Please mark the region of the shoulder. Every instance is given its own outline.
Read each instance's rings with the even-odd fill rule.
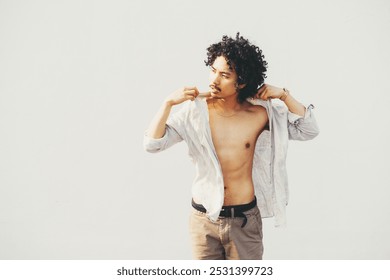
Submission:
[[[250,103],[246,101],[245,101],[243,105],[246,112],[252,115],[255,115],[261,117],[266,117],[267,119],[267,112],[266,108],[260,105],[255,105]]]

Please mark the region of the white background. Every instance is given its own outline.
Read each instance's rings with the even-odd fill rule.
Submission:
[[[142,147],[143,133],[165,96],[179,87],[195,85],[202,91],[208,88],[208,71],[203,62],[206,57],[206,48],[226,34],[233,37],[237,31],[262,48],[269,64],[267,83],[288,88],[297,99],[306,104],[313,102],[321,133],[315,140],[307,142],[290,142],[288,161],[289,181],[291,195],[288,209],[288,226],[284,229],[273,228],[273,219],[264,220],[265,259],[390,259],[390,175],[388,161],[390,154],[389,142],[390,68],[390,3],[384,0],[367,1],[172,1],[75,1],[10,1],[0,0],[0,259],[191,259],[188,231],[188,218],[190,211],[190,189],[194,173],[185,144],[181,143],[160,154],[147,154]]]

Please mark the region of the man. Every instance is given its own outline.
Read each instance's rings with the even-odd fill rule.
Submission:
[[[210,91],[201,95],[196,87],[185,87],[177,90],[167,97],[151,124],[144,138],[145,149],[150,152],[162,151],[183,140],[187,143],[190,156],[195,165],[196,175],[192,189],[192,204],[193,208],[190,225],[193,253],[194,259],[262,259],[263,250],[262,235],[262,218],[275,216],[276,226],[285,224],[285,208],[288,199],[287,178],[285,163],[288,139],[305,140],[314,138],[319,132],[311,110],[313,106],[304,107],[286,89],[264,84],[265,73],[267,65],[261,50],[237,33],[235,39],[223,35],[222,41],[212,45],[208,49],[206,65],[210,67]],[[171,107],[184,103],[184,107],[178,112],[170,116]],[[276,106],[272,99],[279,99],[286,105]]]

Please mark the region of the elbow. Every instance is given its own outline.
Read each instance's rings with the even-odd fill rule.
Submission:
[[[319,135],[320,131],[319,131],[318,127],[317,127],[314,133],[312,134],[314,134],[313,138],[317,137]]]
[[[319,130],[314,130],[316,131],[313,131],[307,135],[307,140],[311,140],[315,138],[319,135]]]
[[[317,126],[313,127],[309,128],[311,129],[299,129],[291,130],[289,134],[289,139],[293,140],[304,141],[311,140],[318,136],[319,134],[319,130]]]
[[[144,151],[145,151],[149,153],[156,153],[161,151],[162,150],[160,146],[154,145],[148,141],[144,141],[143,145]]]
[[[320,131],[318,126],[316,122],[314,122],[314,126],[313,124],[311,135],[312,133],[312,139],[313,139],[319,135]]]
[[[149,153],[157,153],[161,151],[161,149],[159,148],[147,146],[144,146],[144,151],[148,152]]]
[[[311,118],[307,119],[303,119],[297,120],[294,124],[295,130],[302,136],[296,138],[302,138],[299,140],[311,140],[315,138],[319,135],[319,128],[316,121],[313,116]]]
[[[318,136],[320,131],[319,130],[317,126],[315,127],[314,127],[309,131],[305,133],[305,140],[311,140],[317,137]]]
[[[143,142],[143,150],[149,153],[156,153],[161,151],[162,150],[161,139],[155,139],[148,136],[147,132],[145,132]]]

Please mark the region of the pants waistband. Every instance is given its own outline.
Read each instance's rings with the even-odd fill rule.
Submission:
[[[255,196],[254,200],[249,203],[245,204],[228,206],[223,206],[220,212],[219,216],[222,217],[232,217],[232,218],[236,217],[240,217],[245,218],[241,227],[245,226],[247,222],[247,218],[244,212],[252,209],[257,206],[257,200]],[[192,207],[201,212],[206,213],[207,211],[202,204],[197,204],[192,198]]]

